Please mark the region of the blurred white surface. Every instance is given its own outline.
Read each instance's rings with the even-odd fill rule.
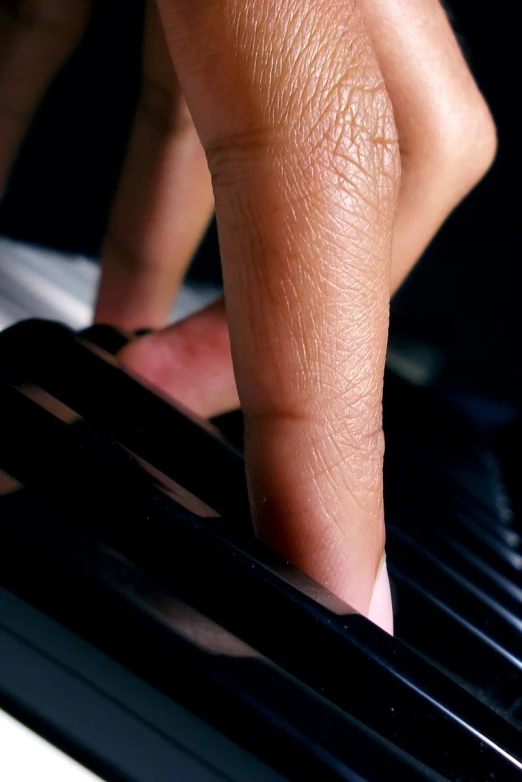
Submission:
[[[4,782],[100,782],[100,778],[90,772],[1,710],[0,713],[0,779]]]
[[[0,237],[0,331],[21,319],[35,317],[60,321],[76,330],[88,327],[92,322],[94,305],[99,277],[99,265],[84,257],[68,255],[43,248],[28,245]],[[200,309],[220,296],[220,289],[216,287],[184,284],[172,312],[172,320],[179,320]]]
[[[75,330],[86,328],[92,323],[100,270],[98,264],[82,256],[73,256],[17,242],[0,236],[0,332],[20,320],[32,317],[43,318],[61,322]],[[418,341],[401,339],[392,334],[388,348],[387,367],[414,385],[430,386],[441,372],[442,355],[433,347]],[[171,322],[180,320],[201,309],[222,295],[221,289],[217,287],[184,283],[171,313]]]

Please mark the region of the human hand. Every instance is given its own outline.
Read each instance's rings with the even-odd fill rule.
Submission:
[[[260,535],[287,558],[383,626],[391,629],[389,590],[381,564],[383,547],[381,394],[390,290],[398,285],[446,216],[483,174],[494,156],[495,134],[489,114],[474,84],[438,0],[277,0],[159,0],[163,24],[148,5],[142,98],[104,251],[98,319],[129,329],[164,326],[173,294],[212,207],[211,171],[221,249],[233,361],[222,303],[171,328],[134,342],[121,354],[121,362],[206,416],[237,405],[235,378],[245,418],[246,459],[255,523]],[[26,0],[26,7],[60,9],[69,26],[70,2]],[[0,81],[0,105],[6,107],[6,87]]]

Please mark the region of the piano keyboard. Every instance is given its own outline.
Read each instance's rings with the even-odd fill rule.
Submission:
[[[522,729],[522,694],[520,675],[522,656],[522,532],[505,482],[506,470],[495,440],[480,433],[428,394],[419,394],[390,376],[387,383],[386,426],[388,448],[385,473],[390,573],[395,586],[396,634],[517,729]],[[514,448],[510,458],[516,459]]]
[[[429,395],[388,376],[385,400],[387,551],[396,609],[396,635],[393,639],[259,544],[252,535],[240,448],[230,445],[216,427],[186,414],[122,372],[109,354],[118,348],[118,335],[100,328],[77,335],[60,325],[30,320],[0,334],[0,470],[0,588],[63,626],[264,764],[267,778],[331,780],[519,780],[522,772],[522,576],[521,530],[506,488],[505,451],[484,439]],[[92,740],[88,743],[72,717],[67,728],[85,765],[106,779],[157,779],[118,772]],[[0,708],[35,710],[0,670]],[[220,769],[215,778],[247,779],[238,772]],[[53,724],[58,744],[65,729]]]

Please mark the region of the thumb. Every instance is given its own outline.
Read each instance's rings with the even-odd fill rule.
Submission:
[[[118,358],[124,368],[140,376],[167,396],[204,418],[211,418],[239,407],[239,400],[234,375],[228,326],[223,298],[199,312],[161,331],[154,332],[130,342],[120,351]]]

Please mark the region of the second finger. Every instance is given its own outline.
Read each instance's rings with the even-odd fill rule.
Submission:
[[[493,160],[496,148],[495,130],[492,118],[467,66],[442,4],[439,0],[363,0],[365,18],[393,105],[398,131],[402,163],[401,190],[396,218],[392,262],[392,292],[399,286],[450,212],[486,172]]]
[[[143,83],[133,131],[102,254],[102,279],[96,313],[97,320],[129,330],[163,327],[168,320],[174,298],[187,266],[208,223],[213,210],[212,188],[205,155],[179,88],[154,2],[148,2],[143,59]]]

